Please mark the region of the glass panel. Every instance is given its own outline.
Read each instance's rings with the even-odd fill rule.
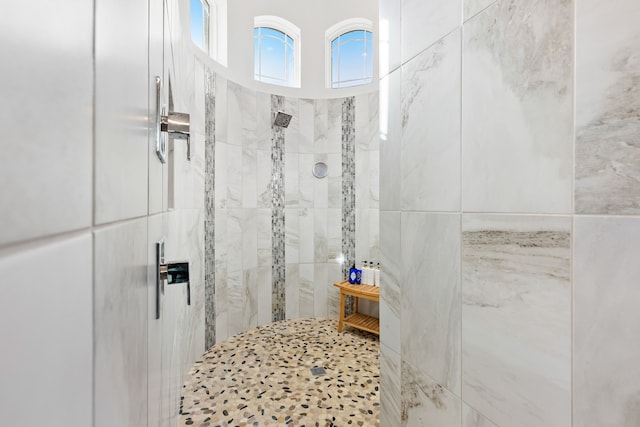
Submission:
[[[365,77],[367,77],[370,83],[373,76],[373,42],[371,37],[371,33],[369,33],[369,36],[366,41],[366,54],[367,52],[366,61],[366,72]]]
[[[267,76],[285,81],[286,78],[285,73],[285,46],[283,42],[269,37],[261,39],[261,72],[262,76]]]
[[[254,73],[256,77],[255,78],[260,75],[260,40],[258,37],[254,37]],[[255,29],[253,34],[257,34],[259,32],[258,29]]]
[[[277,30],[270,28],[266,27],[262,27],[261,31],[261,35],[264,37],[273,37],[279,40],[280,40],[284,41],[286,36],[285,35],[285,34]]]
[[[204,49],[205,47],[204,40],[204,36],[205,32],[203,26],[204,19],[204,15],[203,6],[200,0],[191,0],[190,4],[191,32],[191,36],[192,40],[199,48]]]
[[[295,80],[295,72],[294,74],[295,64],[294,51],[292,48],[288,48],[287,67],[287,71],[288,85],[290,86],[294,86]]]

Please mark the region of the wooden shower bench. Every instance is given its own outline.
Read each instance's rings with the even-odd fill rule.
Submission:
[[[374,317],[363,314],[358,312],[358,302],[360,297],[372,301],[379,301],[380,288],[378,286],[351,284],[346,280],[332,284],[340,289],[340,311],[338,325],[338,332],[342,332],[344,324],[379,335],[379,319]],[[345,318],[345,297],[347,295],[355,297],[354,313]]]

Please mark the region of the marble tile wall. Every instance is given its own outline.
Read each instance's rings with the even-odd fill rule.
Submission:
[[[640,77],[637,55],[640,44],[640,32],[633,18],[640,10],[638,2],[623,0],[616,0],[605,5],[593,0],[576,2],[576,82],[575,209],[579,214],[640,214],[640,120],[638,114],[640,107],[640,91],[637,82]],[[606,38],[597,28],[607,28]]]
[[[379,51],[401,52],[399,67],[387,56],[380,82],[380,229],[382,269],[381,308],[381,426],[568,426],[637,425],[638,370],[635,366],[640,350],[634,343],[640,318],[631,307],[640,299],[631,285],[639,273],[631,259],[638,252],[638,133],[637,95],[639,31],[633,21],[640,8],[634,0],[584,1],[465,0],[461,2],[386,0],[380,2],[380,22],[389,25]]]
[[[176,418],[183,374],[204,350],[204,239],[205,89],[204,68],[182,44],[180,39],[163,32],[180,28],[162,23],[174,20],[179,13],[174,0],[96,2],[89,6],[60,1],[53,10],[50,3],[38,0],[29,4],[15,4],[2,14],[3,54],[15,58],[0,72],[5,102],[4,116],[9,118],[6,137],[21,142],[8,144],[0,173],[6,185],[0,213],[0,269],[3,294],[0,322],[7,347],[3,356],[11,371],[1,370],[0,424],[91,426],[172,426]],[[185,145],[177,145],[170,168],[158,160],[150,124],[155,113],[155,76],[163,77],[165,101],[170,78],[176,111],[190,112],[193,129],[192,161],[187,163]],[[192,305],[186,306],[186,286],[172,287],[164,292],[162,308],[165,316],[155,320],[154,242],[165,237],[169,258],[190,261]],[[34,383],[46,396],[35,411],[29,404]],[[174,189],[169,215],[168,183]],[[65,113],[42,113],[54,106]],[[173,66],[172,59],[186,60],[179,67]],[[61,21],[47,18],[55,14],[66,17]],[[114,33],[114,22],[124,25]],[[34,8],[43,13],[30,17]]]
[[[215,88],[215,223],[213,227],[215,247],[215,321],[216,339],[220,340],[246,329],[256,322],[260,324],[282,319],[309,316],[338,316],[340,294],[332,284],[346,277],[341,262],[346,243],[354,263],[357,250],[364,260],[372,256],[379,260],[379,186],[378,97],[377,93],[346,99],[299,99],[254,92],[216,75]],[[292,114],[292,121],[286,130],[271,125],[271,118],[277,110]],[[316,161],[328,164],[328,177],[320,179],[313,176],[312,169]],[[344,192],[350,194],[348,209],[351,227],[343,228]],[[350,153],[346,163],[343,156],[343,138],[347,138]],[[255,112],[255,118],[246,123],[241,112]],[[370,312],[377,315],[378,309],[376,303]],[[356,210],[357,202],[363,206]]]

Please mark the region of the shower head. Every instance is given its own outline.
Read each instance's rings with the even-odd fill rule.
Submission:
[[[287,128],[291,120],[292,116],[292,115],[279,111],[278,113],[277,111],[273,124],[278,127]]]

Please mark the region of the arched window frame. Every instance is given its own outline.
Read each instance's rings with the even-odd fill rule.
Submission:
[[[193,39],[193,35],[190,34],[191,41],[194,45],[203,50],[214,60],[225,66],[227,65],[227,0],[199,0],[208,10],[208,19],[203,25],[203,30],[205,35],[204,48],[200,47]]]
[[[325,83],[327,88],[332,88],[332,42],[338,37],[352,31],[368,31],[373,35],[373,22],[365,18],[351,18],[332,25],[325,33]],[[373,41],[371,55],[373,55],[373,50],[375,45],[375,41]]]
[[[301,80],[301,44],[300,28],[283,18],[277,16],[267,15],[254,17],[254,29],[260,27],[267,27],[282,32],[293,40],[294,67],[293,74],[293,78],[289,87],[294,87],[299,88]],[[254,64],[254,71],[255,69],[255,62]],[[264,82],[268,84],[272,83]]]

